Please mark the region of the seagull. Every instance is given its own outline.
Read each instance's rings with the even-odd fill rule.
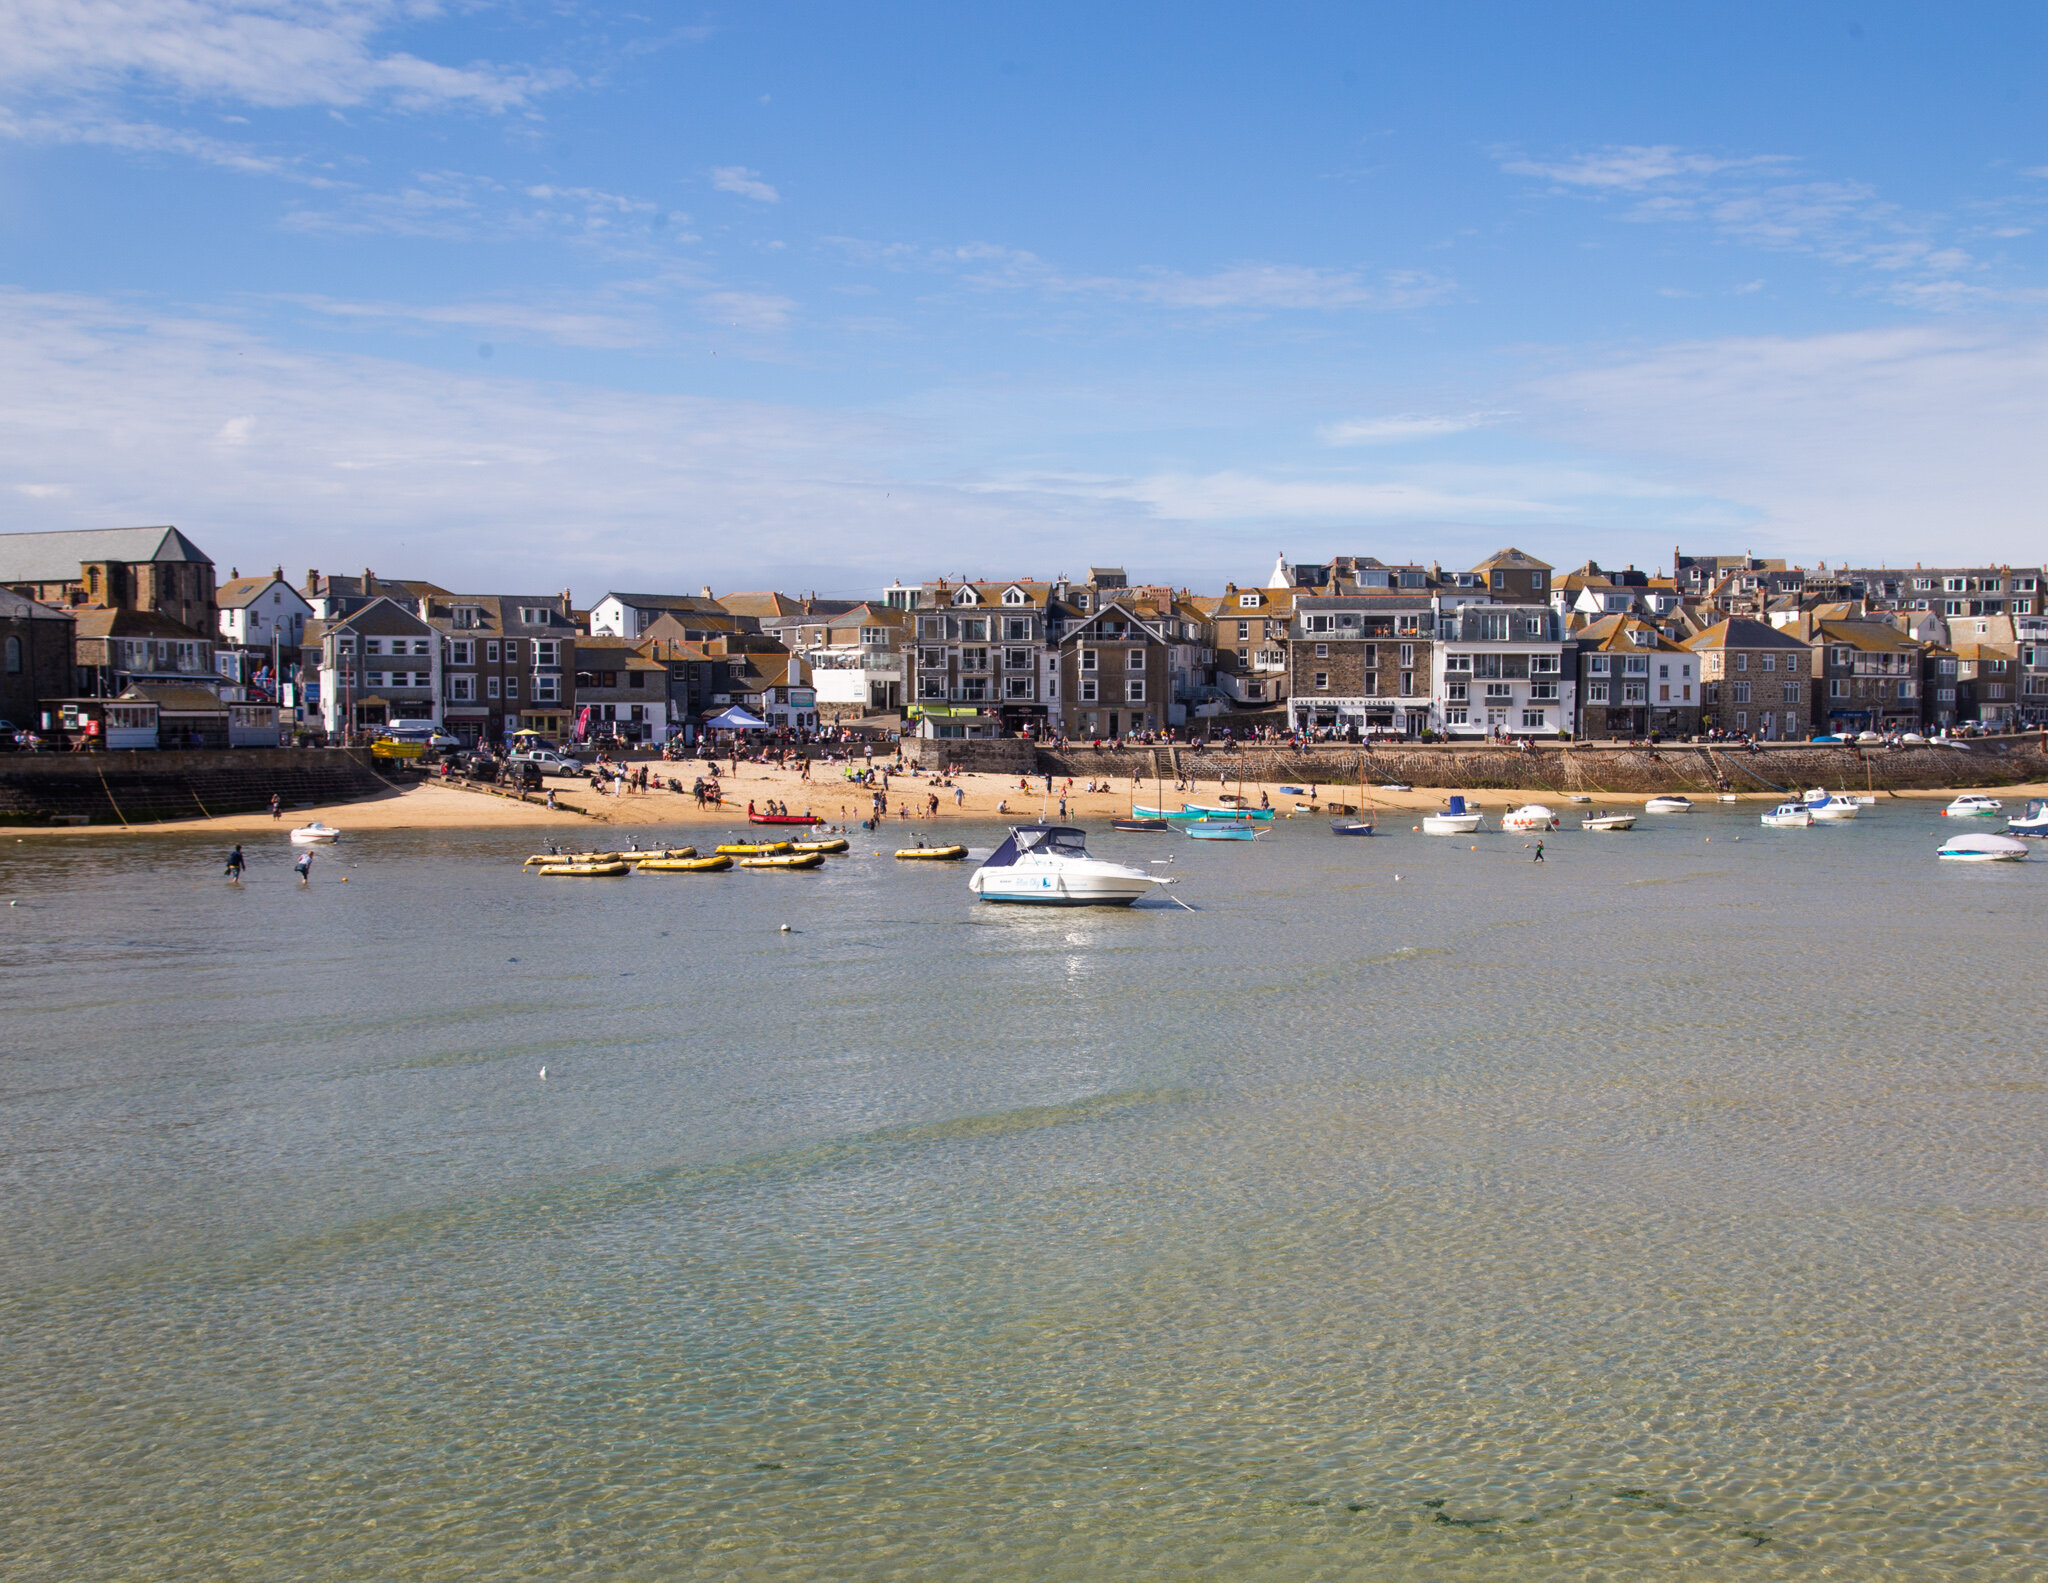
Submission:
[[[547,1068],[543,1065],[539,1070],[538,1076],[540,1080],[545,1081],[547,1077]]]

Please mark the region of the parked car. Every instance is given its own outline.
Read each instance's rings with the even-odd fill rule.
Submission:
[[[520,749],[509,755],[507,762],[514,765],[531,764],[541,773],[565,777],[577,777],[586,773],[586,767],[573,756],[560,750],[549,748]]]

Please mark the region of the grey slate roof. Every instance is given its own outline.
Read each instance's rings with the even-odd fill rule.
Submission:
[[[79,577],[81,563],[92,561],[147,562],[154,561],[211,563],[211,559],[173,526],[0,534],[0,582],[52,582]]]

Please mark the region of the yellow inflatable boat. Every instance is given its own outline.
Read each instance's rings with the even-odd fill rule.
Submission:
[[[537,871],[542,877],[616,877],[632,874],[633,866],[621,860],[608,861],[561,861],[542,864]]]
[[[824,864],[824,855],[816,853],[799,854],[787,853],[780,855],[769,855],[745,857],[740,860],[740,866],[749,868],[802,870],[818,868]]]
[[[562,852],[549,854],[536,854],[525,860],[525,867],[574,863],[608,863],[622,861],[625,855],[618,852],[585,852],[577,853]]]
[[[849,847],[848,841],[842,838],[792,843],[793,850],[798,853],[815,853],[824,854],[846,852]]]
[[[637,865],[638,872],[669,873],[722,871],[733,867],[733,860],[727,856],[698,857],[693,854],[688,856],[644,857]]]
[[[899,860],[916,860],[949,862],[964,859],[968,850],[966,846],[957,844],[937,847],[918,847],[897,850],[894,855]]]
[[[785,841],[764,843],[735,843],[720,845],[714,849],[718,854],[740,857],[756,857],[789,854],[793,849],[792,843]]]

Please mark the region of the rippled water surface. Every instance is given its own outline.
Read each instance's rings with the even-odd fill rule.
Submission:
[[[1538,867],[1520,837],[1337,839],[1299,819],[1256,846],[1098,834],[1102,856],[1173,857],[1183,909],[1033,913],[972,903],[964,872],[856,855],[824,871],[544,882],[519,872],[520,836],[370,834],[323,858],[304,893],[267,833],[239,892],[219,882],[220,844],[183,837],[0,837],[6,1031],[0,1090],[0,1569],[9,1579],[1064,1578],[2038,1577],[2048,1571],[2048,1297],[2038,965],[2047,865],[1938,865],[1935,805],[1889,802],[1847,828],[1763,832],[1752,808],[1649,821],[1630,836],[1553,835]]]

